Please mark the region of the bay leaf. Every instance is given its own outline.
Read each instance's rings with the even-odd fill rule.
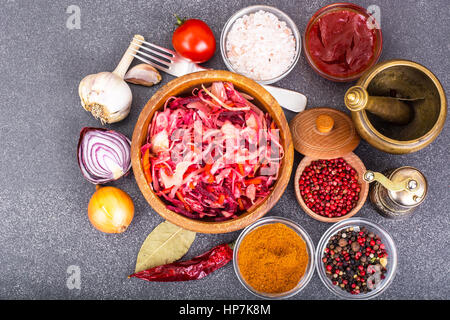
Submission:
[[[173,262],[178,260],[186,254],[195,239],[196,233],[179,227],[167,221],[165,221],[157,226],[147,237],[143,243],[138,254],[136,264],[135,272],[139,272],[153,267]]]

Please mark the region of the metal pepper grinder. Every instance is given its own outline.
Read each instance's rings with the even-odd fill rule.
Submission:
[[[426,178],[420,171],[412,167],[406,166],[385,172],[385,175],[377,172],[367,171],[364,174],[363,179],[370,183],[375,182],[371,187],[369,195],[371,201],[379,213],[385,217],[393,219],[399,219],[410,215],[414,210],[418,206],[423,202],[427,194],[428,186]]]

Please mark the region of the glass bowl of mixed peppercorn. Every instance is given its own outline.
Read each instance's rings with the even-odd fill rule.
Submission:
[[[335,224],[325,232],[319,242],[316,254],[316,265],[319,276],[327,288],[335,294],[346,299],[368,299],[373,298],[383,292],[389,285],[395,276],[397,264],[397,251],[393,239],[385,230],[375,223],[363,218],[351,218]]]

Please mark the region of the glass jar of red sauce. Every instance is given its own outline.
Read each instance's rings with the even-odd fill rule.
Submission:
[[[379,25],[373,17],[369,15],[366,9],[351,3],[335,3],[322,8],[315,13],[310,20],[305,31],[303,44],[306,57],[309,63],[315,71],[325,78],[334,81],[344,82],[358,79],[364,72],[375,64],[378,60],[382,50],[382,33]]]

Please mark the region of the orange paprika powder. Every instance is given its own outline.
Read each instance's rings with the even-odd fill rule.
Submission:
[[[272,223],[257,228],[244,237],[239,247],[238,256],[238,265],[242,276],[247,283],[257,291],[268,293],[283,293],[293,289],[297,285],[304,275],[307,267],[309,258],[305,241],[292,229],[281,223]]]

